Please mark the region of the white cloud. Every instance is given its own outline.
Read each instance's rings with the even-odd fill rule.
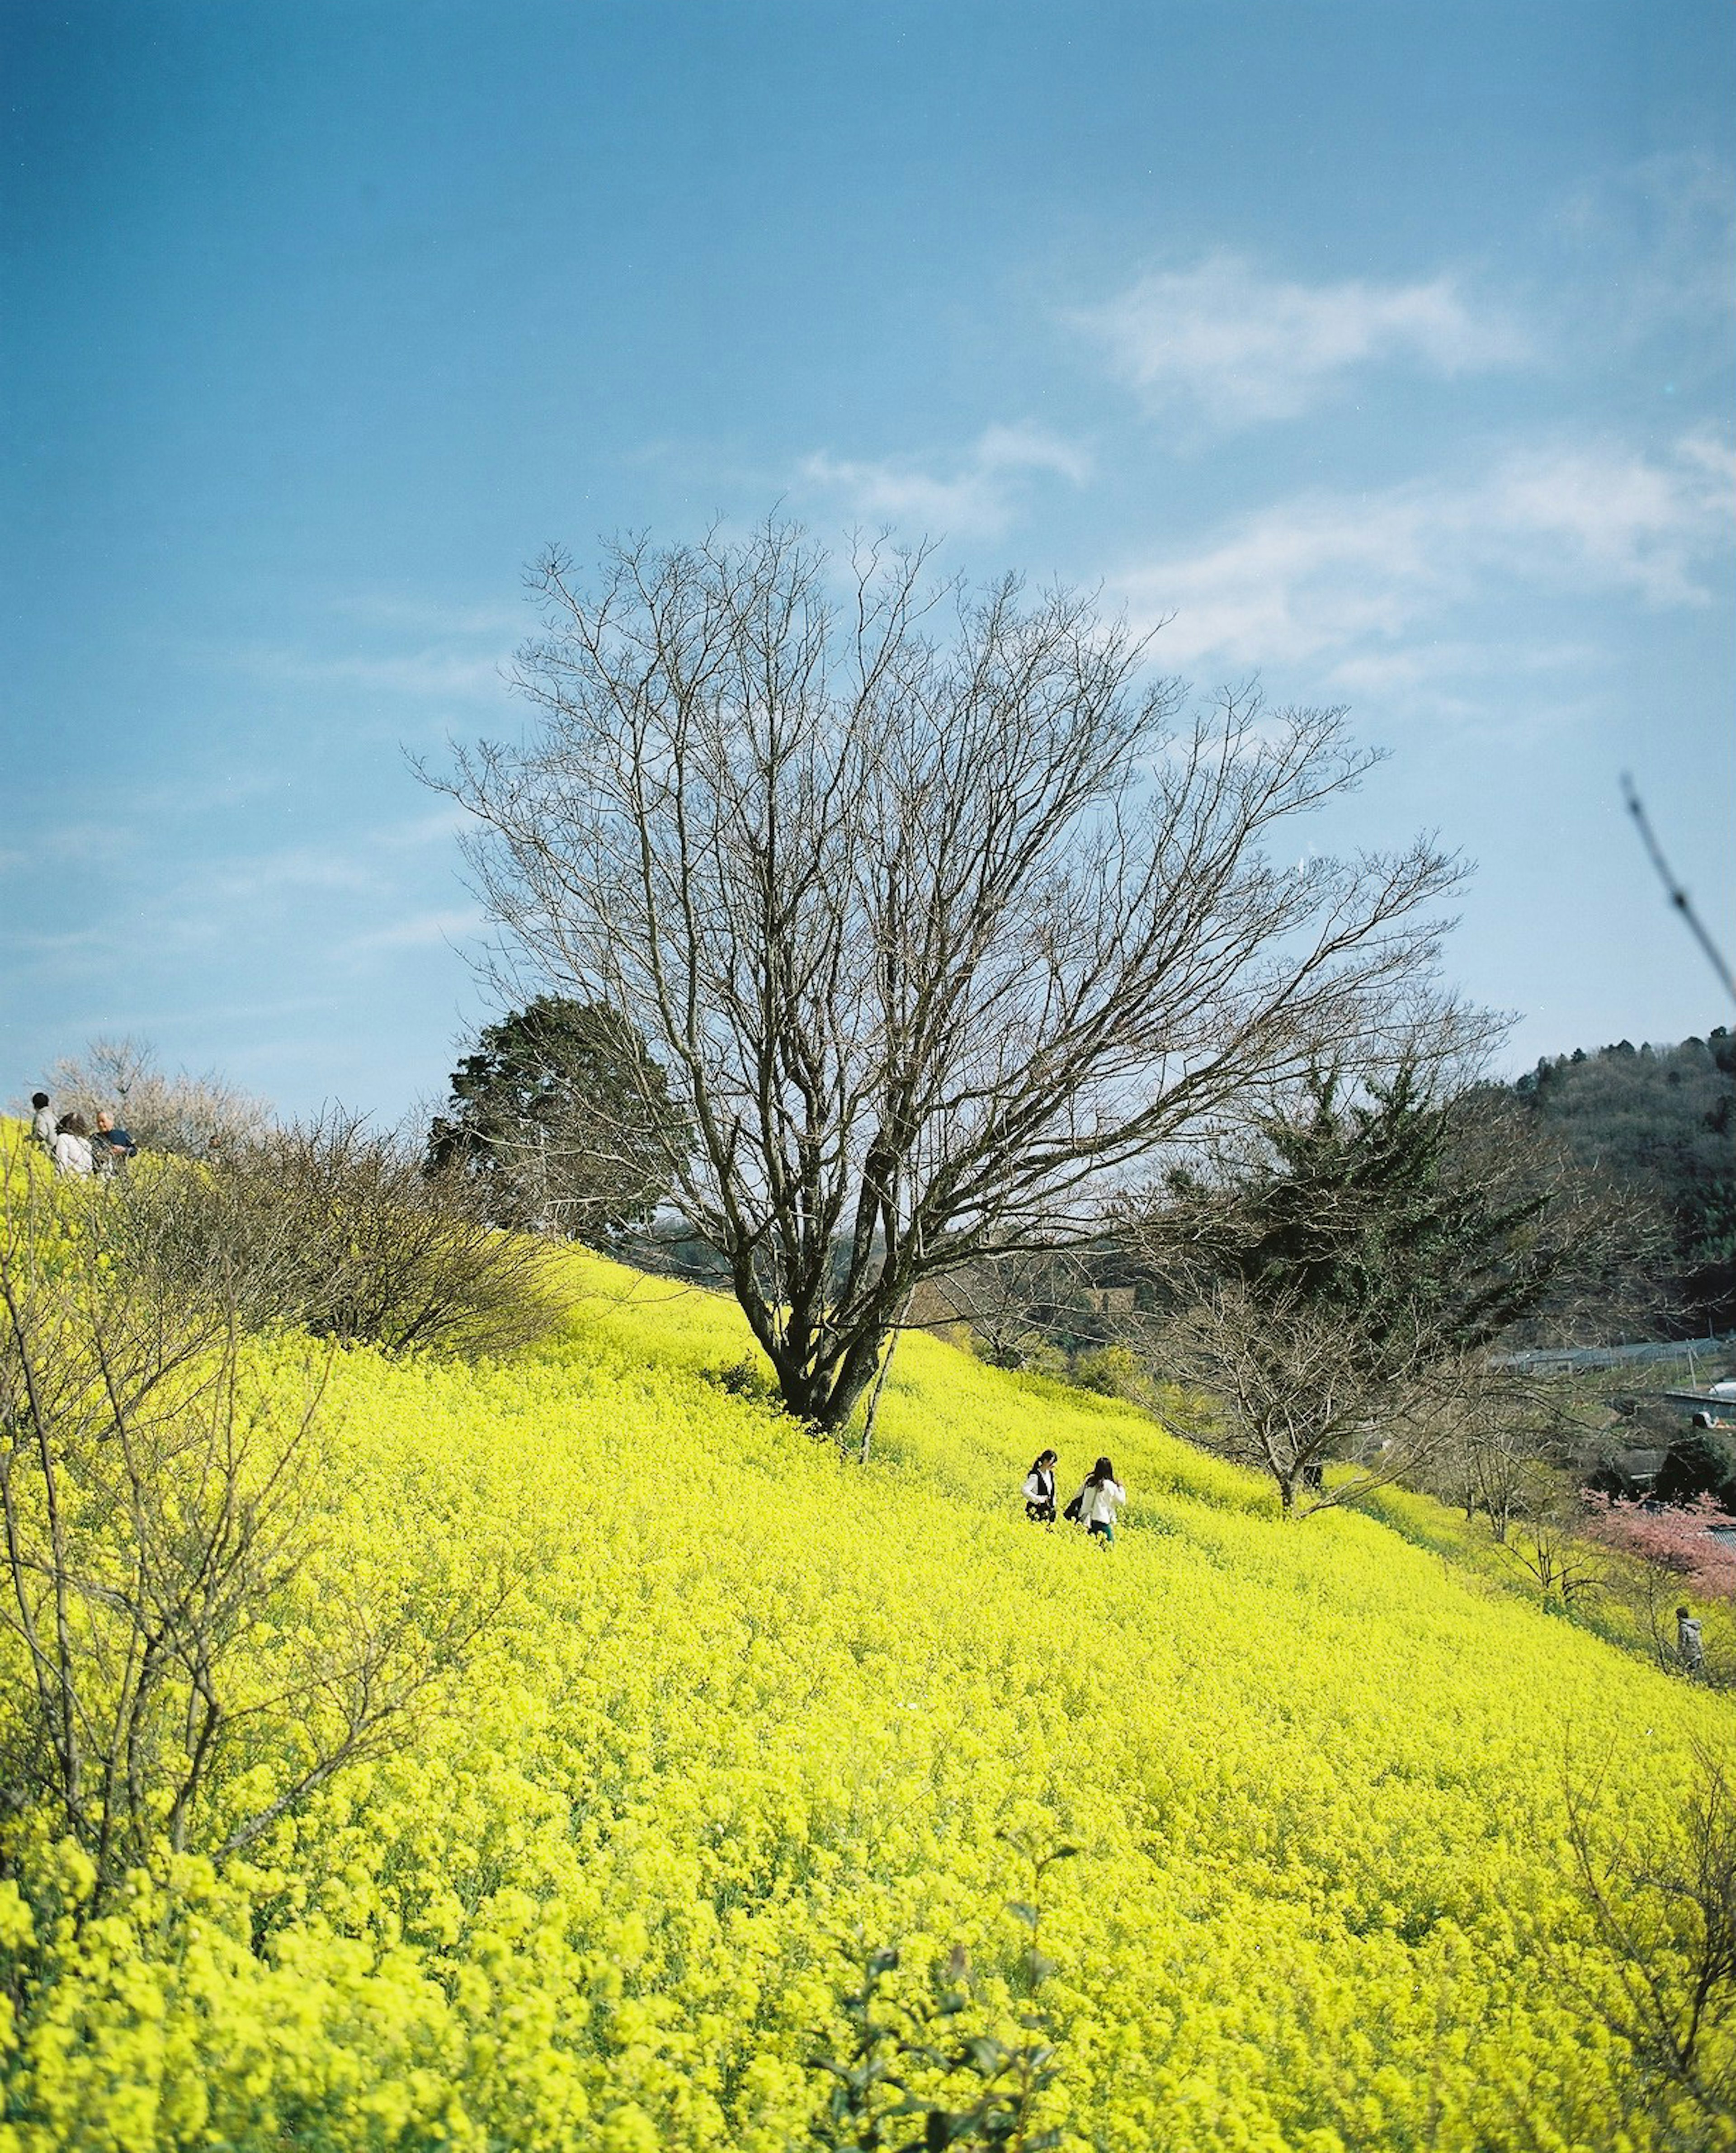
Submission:
[[[1728,445],[1703,433],[1678,441],[1672,458],[1664,464],[1604,448],[1550,451],[1515,457],[1498,471],[1473,506],[1487,522],[1490,543],[1522,567],[1540,568],[1560,549],[1572,573],[1604,586],[1633,590],[1656,604],[1699,603],[1708,596],[1696,572],[1706,548],[1736,515],[1736,461]]]
[[[1651,459],[1611,444],[1561,446],[1515,454],[1462,485],[1434,483],[1355,496],[1321,493],[1276,504],[1235,526],[1203,550],[1141,563],[1115,579],[1136,618],[1170,620],[1159,645],[1165,663],[1186,666],[1206,658],[1235,667],[1302,661],[1362,664],[1421,630],[1453,603],[1513,583],[1587,596],[1626,595],[1657,607],[1707,603],[1710,595],[1702,578],[1708,562],[1726,548],[1736,512],[1736,456],[1721,438],[1703,433],[1685,436],[1666,459]]]
[[[1005,529],[1014,516],[1021,481],[1036,475],[1057,476],[1079,486],[1090,476],[1091,458],[1077,445],[1030,425],[991,426],[946,471],[925,468],[912,458],[868,461],[838,458],[822,450],[803,459],[798,476],[805,486],[843,496],[852,512],[872,522],[899,524],[934,534],[995,534]]]
[[[1263,277],[1241,257],[1219,252],[1189,271],[1150,272],[1102,306],[1080,311],[1072,318],[1105,345],[1115,370],[1155,405],[1190,401],[1220,425],[1233,426],[1294,416],[1316,404],[1354,368],[1405,359],[1445,376],[1520,363],[1529,353],[1516,324],[1469,306],[1450,276],[1407,285],[1377,285],[1359,280],[1314,286]]]

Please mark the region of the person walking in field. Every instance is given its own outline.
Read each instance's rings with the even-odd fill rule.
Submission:
[[[1065,1514],[1085,1525],[1090,1536],[1102,1540],[1107,1545],[1113,1545],[1115,1514],[1126,1500],[1126,1491],[1116,1479],[1110,1458],[1100,1457]]]
[[[30,1132],[31,1140],[46,1152],[52,1153],[59,1127],[57,1118],[51,1107],[49,1094],[38,1091],[33,1093],[31,1101],[33,1113]]]
[[[1703,1652],[1701,1621],[1692,1616],[1687,1605],[1677,1608],[1678,1657],[1685,1672],[1692,1677],[1703,1672]]]
[[[88,1127],[82,1117],[75,1112],[61,1119],[51,1152],[56,1172],[64,1177],[87,1178],[93,1175],[94,1165]]]
[[[1023,1489],[1027,1519],[1052,1524],[1056,1518],[1055,1475],[1058,1460],[1056,1452],[1046,1448],[1036,1458],[1025,1479]]]

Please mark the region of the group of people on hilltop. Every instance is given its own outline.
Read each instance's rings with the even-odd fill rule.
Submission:
[[[1115,1513],[1127,1501],[1125,1489],[1116,1479],[1111,1460],[1105,1455],[1098,1458],[1076,1494],[1061,1514],[1067,1520],[1084,1524],[1089,1535],[1107,1545],[1113,1544]],[[1056,1475],[1058,1466],[1057,1453],[1046,1448],[1035,1459],[1023,1485],[1026,1518],[1034,1523],[1052,1524],[1056,1519]]]
[[[93,1124],[77,1111],[57,1117],[48,1093],[38,1090],[32,1095],[31,1140],[51,1158],[57,1173],[69,1178],[105,1178],[135,1155],[138,1148],[131,1136],[107,1109],[97,1112]]]

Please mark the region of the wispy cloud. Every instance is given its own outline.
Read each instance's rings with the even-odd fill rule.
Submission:
[[[1520,363],[1530,346],[1516,323],[1469,302],[1449,275],[1422,282],[1384,285],[1358,280],[1312,286],[1263,276],[1240,256],[1219,252],[1190,269],[1148,273],[1102,306],[1077,311],[1072,318],[1105,347],[1114,370],[1154,405],[1188,402],[1219,426],[1232,427],[1296,416],[1325,398],[1354,369],[1398,360],[1447,376]]]
[[[1025,482],[1035,476],[1058,476],[1077,486],[1091,476],[1091,459],[1081,446],[1031,425],[990,426],[964,454],[939,466],[910,457],[858,461],[818,451],[804,458],[798,472],[802,486],[843,498],[851,512],[871,521],[901,524],[938,534],[999,534],[1012,522]]]
[[[81,820],[45,825],[31,832],[24,843],[0,852],[0,873],[89,871],[109,868],[138,849],[140,834],[137,827],[109,820]]]
[[[1660,608],[1708,603],[1704,572],[1736,524],[1736,453],[1723,438],[1702,432],[1685,436],[1666,459],[1651,459],[1612,444],[1562,445],[1514,454],[1464,485],[1424,484],[1356,496],[1321,493],[1275,504],[1230,528],[1204,548],[1138,564],[1116,579],[1135,616],[1148,622],[1168,617],[1161,646],[1167,664],[1189,665],[1207,658],[1234,666],[1363,658],[1416,632],[1454,603],[1517,582],[1540,590],[1624,595]]]
[[[249,644],[221,654],[226,666],[260,680],[286,685],[347,685],[415,699],[451,700],[496,697],[502,691],[508,654],[503,650],[483,654],[435,647],[382,655],[349,654],[327,656],[293,648]]]
[[[483,914],[475,907],[466,909],[431,909],[349,936],[342,945],[344,955],[358,957],[429,947],[476,936],[486,924]]]
[[[518,639],[533,625],[534,615],[527,603],[445,604],[435,600],[398,594],[366,593],[342,597],[333,602],[333,612],[379,627],[408,629],[424,638],[476,637]]]
[[[413,849],[437,843],[449,844],[459,834],[472,827],[475,819],[469,810],[455,801],[422,814],[387,825],[374,832],[370,842],[395,850]]]
[[[1560,212],[1560,226],[1586,256],[1596,284],[1583,298],[1591,312],[1627,343],[1640,344],[1660,335],[1677,336],[1683,325],[1700,325],[1718,334],[1718,358],[1724,357],[1723,333],[1736,305],[1736,171],[1702,150],[1656,155],[1576,190]]]
[[[249,906],[328,893],[364,892],[379,888],[380,874],[359,848],[354,850],[290,846],[246,858],[213,861],[201,868],[192,884],[204,903],[221,906]]]

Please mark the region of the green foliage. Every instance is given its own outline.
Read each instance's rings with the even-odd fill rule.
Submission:
[[[627,1019],[605,1005],[547,994],[481,1031],[476,1048],[453,1072],[448,1110],[430,1127],[426,1155],[430,1172],[461,1174],[477,1188],[495,1224],[606,1244],[647,1221],[671,1185],[673,1165],[689,1147],[690,1130],[668,1096],[665,1074]]]
[[[939,2153],[939,2149],[965,2144],[1005,2149],[1007,2153],[1047,2153],[1064,2142],[1061,2127],[1041,2123],[1044,2099],[1060,2076],[1049,2018],[1038,1998],[1054,1966],[1038,1949],[1043,1879],[1050,1867],[1076,1857],[1080,1850],[1064,1845],[1036,1855],[1026,1833],[999,1834],[1023,1855],[1031,1871],[1032,1899],[1007,1901],[1006,1911],[1029,1932],[1016,1967],[1021,2006],[1012,2038],[969,2027],[975,1998],[965,1952],[956,1947],[939,1983],[899,1996],[888,1986],[901,1965],[898,1950],[883,1947],[867,1954],[861,1983],[838,2000],[853,2038],[847,2056],[817,2058],[811,2068],[828,2074],[832,2083],[812,2141],[828,2153]]]

